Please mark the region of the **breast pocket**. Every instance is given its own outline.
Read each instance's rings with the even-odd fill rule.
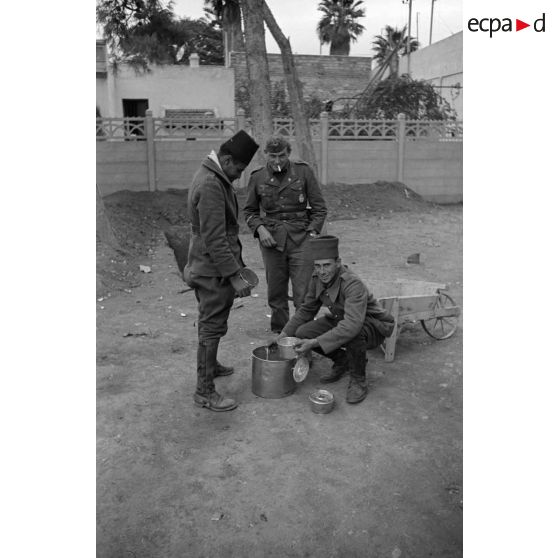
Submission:
[[[342,321],[344,318],[344,309],[341,305],[334,304],[332,308],[332,316],[333,314],[335,320],[338,322]]]
[[[273,209],[274,204],[273,197],[273,193],[271,187],[265,184],[261,184],[263,185],[258,185],[258,193],[260,198],[260,202],[262,206],[265,210],[269,210]]]
[[[290,200],[293,204],[301,204],[305,206],[307,201],[306,192],[304,185],[302,181],[298,180],[289,185],[288,191]]]

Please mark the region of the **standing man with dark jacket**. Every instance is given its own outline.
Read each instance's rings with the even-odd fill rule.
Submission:
[[[323,236],[310,241],[309,249],[313,259],[314,271],[304,303],[285,326],[280,334],[267,343],[271,345],[286,336],[295,336],[302,340],[295,350],[302,354],[314,350],[332,359],[333,363],[332,369],[323,375],[320,381],[324,383],[335,382],[348,372],[350,376],[346,397],[348,403],[358,403],[366,397],[368,390],[366,378],[366,350],[379,346],[385,338],[390,336],[394,328],[394,319],[375,299],[361,279],[340,262],[338,248],[338,238],[331,236]],[[314,319],[322,305],[330,311],[327,315]]]
[[[290,160],[291,146],[283,136],[273,136],[266,143],[265,150],[267,165],[252,172],[248,186],[248,195],[244,210],[246,223],[259,241],[265,268],[268,291],[268,303],[271,309],[271,331],[280,332],[289,319],[288,292],[289,278],[292,284],[293,300],[296,309],[302,304],[312,272],[312,261],[305,257],[307,239],[320,235],[327,213],[325,202],[318,182],[308,163]]]
[[[243,297],[250,295],[250,289],[239,274],[245,266],[242,257],[242,247],[238,237],[238,203],[232,182],[240,177],[259,147],[245,131],[241,130],[220,146],[218,153],[212,151],[204,160],[195,175],[188,196],[188,213],[191,225],[191,234],[187,266],[184,270],[184,279],[195,291],[199,311],[198,324],[197,385],[194,400],[195,404],[216,411],[227,411],[236,408],[238,404],[234,399],[224,397],[216,392],[214,382],[215,376],[232,374],[233,369],[219,364],[217,358],[219,340],[227,333],[227,321],[235,296]]]

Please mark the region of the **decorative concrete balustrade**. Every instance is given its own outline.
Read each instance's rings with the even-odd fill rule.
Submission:
[[[461,121],[408,121],[402,113],[396,120],[331,119],[329,113],[322,112],[319,119],[310,119],[310,129],[318,164],[320,182],[370,183],[376,180],[398,181],[403,182],[425,197],[438,201],[462,201],[462,150],[463,130]],[[199,162],[208,151],[215,148],[239,129],[251,130],[251,121],[240,108],[235,117],[223,118],[203,113],[155,119],[149,109],[144,118],[97,118],[96,136],[98,141],[97,160],[97,172],[103,194],[120,189],[156,190],[170,188],[186,188]],[[274,132],[290,137],[294,155],[298,155],[293,120],[286,118],[275,118]],[[240,186],[247,184],[244,177]],[[145,171],[145,180],[139,174]]]

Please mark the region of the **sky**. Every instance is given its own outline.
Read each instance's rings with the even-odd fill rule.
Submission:
[[[315,29],[322,13],[317,10],[320,0],[266,0],[284,34],[289,37],[294,54],[320,54],[320,45]],[[371,56],[371,42],[375,35],[379,35],[386,25],[400,28],[408,24],[409,12],[409,3],[402,4],[402,0],[364,0],[362,6],[367,14],[359,21],[366,29],[356,42],[352,43],[350,55],[359,56]],[[432,33],[432,43],[436,42],[462,30],[463,26],[462,0],[435,0]],[[418,38],[421,46],[427,46],[429,41],[431,8],[432,0],[412,0],[411,32],[413,37],[417,37],[417,12],[418,14]],[[174,0],[174,10],[177,15],[195,18],[203,17],[204,0]],[[266,32],[266,43],[268,52],[278,54],[279,50],[273,39]],[[329,45],[323,45],[322,54],[329,54]]]

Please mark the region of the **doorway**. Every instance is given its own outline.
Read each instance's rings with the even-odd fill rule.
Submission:
[[[136,139],[145,138],[145,133],[144,120],[146,113],[146,111],[149,107],[148,99],[123,99],[123,114],[124,118],[128,118],[125,125],[126,133],[127,137]]]

